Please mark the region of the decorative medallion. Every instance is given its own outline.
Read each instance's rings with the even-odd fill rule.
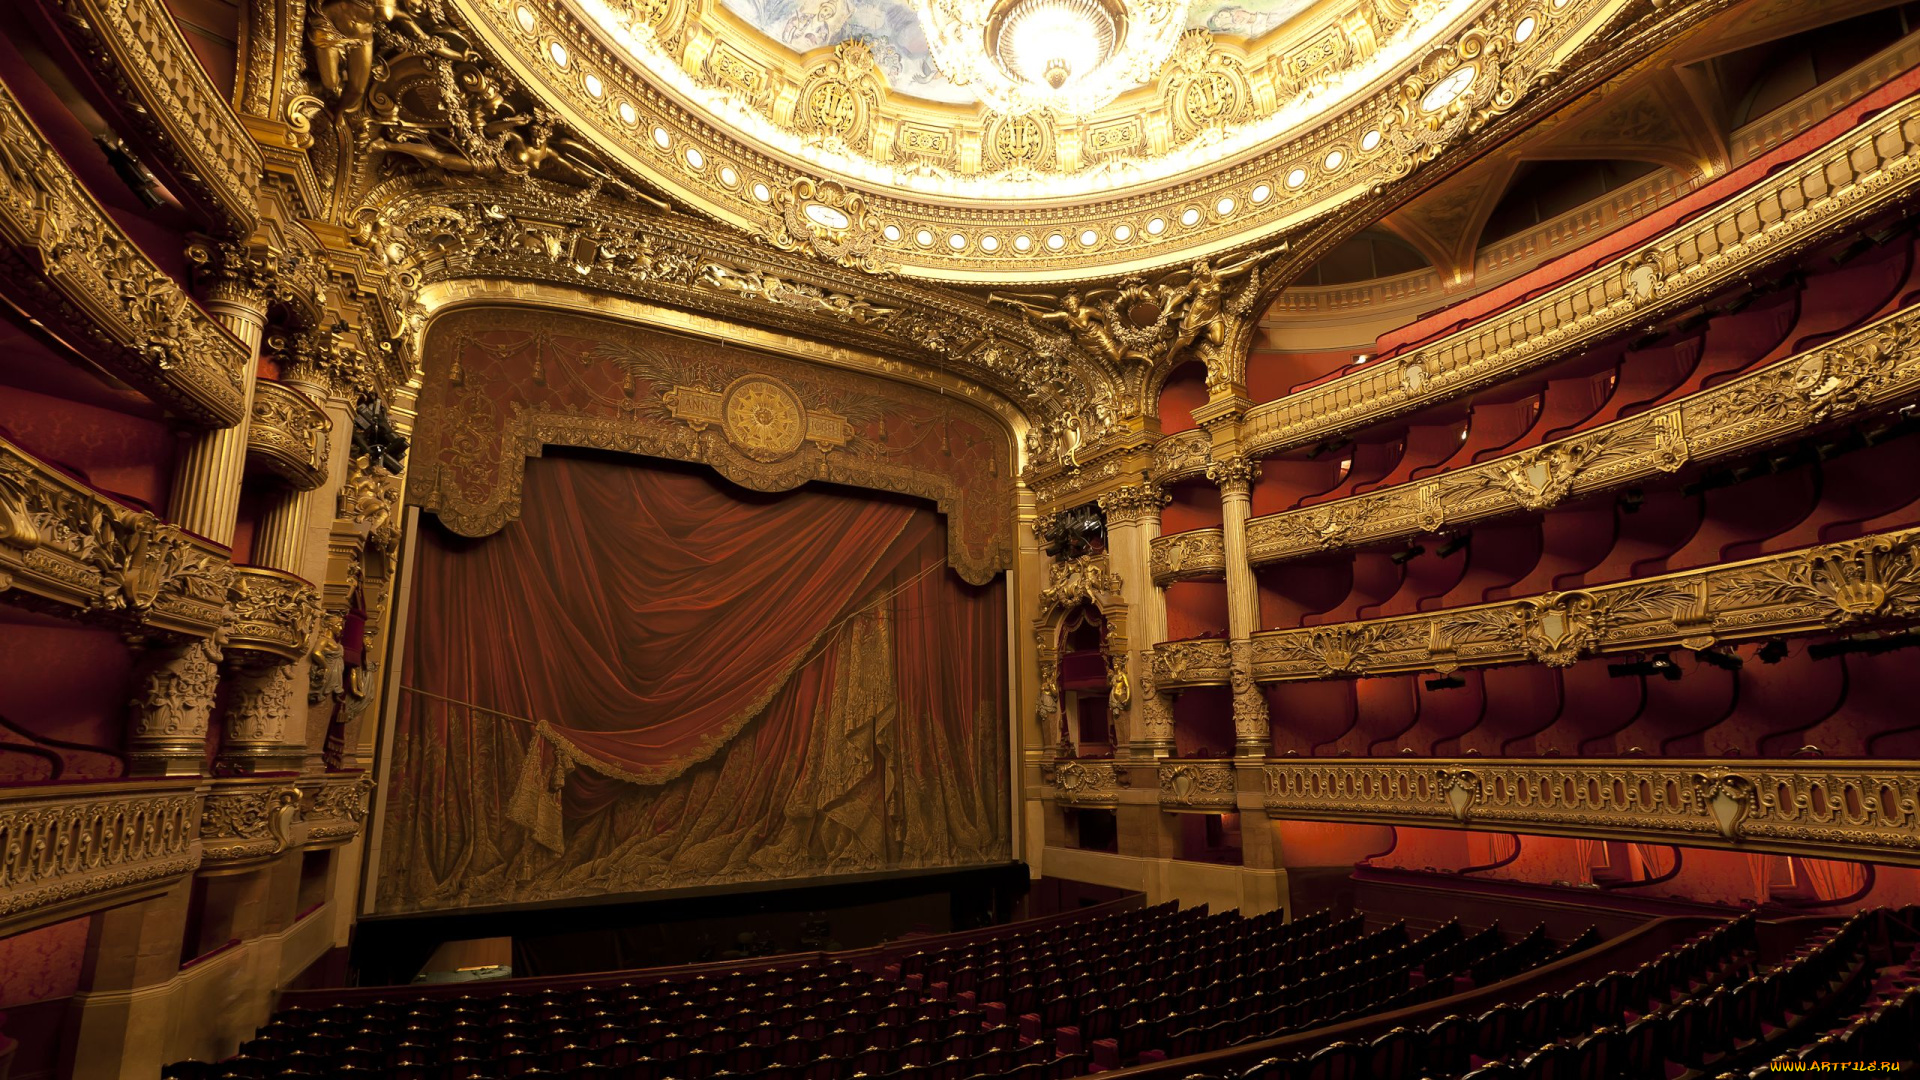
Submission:
[[[804,444],[807,433],[807,413],[798,395],[782,382],[765,376],[747,375],[736,380],[725,392],[721,409],[724,432],[730,443],[747,456],[762,462],[775,462],[791,456]]]

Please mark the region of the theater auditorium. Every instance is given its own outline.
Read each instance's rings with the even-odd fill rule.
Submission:
[[[1912,1074],[1920,1024],[1920,2],[1880,0],[0,0],[0,1080],[1640,1080],[1756,1080],[1799,1072]]]

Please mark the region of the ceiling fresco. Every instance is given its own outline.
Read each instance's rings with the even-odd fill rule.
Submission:
[[[934,62],[919,18],[907,0],[720,0],[725,7],[781,45],[799,54],[857,39],[866,42],[891,91],[928,101],[964,105],[978,101],[973,89],[952,83]],[[1196,0],[1189,13],[1188,27],[1205,29],[1217,35],[1256,40],[1311,8],[1319,0]]]

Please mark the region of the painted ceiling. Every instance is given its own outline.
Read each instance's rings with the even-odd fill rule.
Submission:
[[[971,89],[951,83],[934,63],[917,15],[907,0],[722,0],[724,6],[778,43],[798,54],[859,39],[868,44],[892,91],[929,101],[968,105],[978,100]],[[1196,0],[1190,12],[1189,27],[1206,29],[1220,36],[1254,40],[1276,29],[1313,6],[1318,0]]]

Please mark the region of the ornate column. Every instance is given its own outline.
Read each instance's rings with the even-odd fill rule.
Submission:
[[[1125,754],[1136,759],[1151,760],[1171,755],[1173,744],[1172,719],[1169,703],[1155,688],[1151,671],[1152,647],[1167,636],[1164,594],[1153,582],[1150,564],[1151,542],[1160,535],[1160,509],[1170,500],[1164,490],[1150,480],[1108,492],[1098,500],[1106,521],[1110,566],[1119,577],[1128,614],[1125,654],[1111,659],[1109,708],[1116,735],[1125,732]]]
[[[1246,523],[1250,513],[1251,487],[1259,472],[1258,463],[1241,453],[1210,462],[1206,476],[1218,486],[1221,495],[1227,592],[1236,755],[1244,757],[1264,757],[1270,744],[1267,704],[1253,677],[1251,636],[1258,628],[1258,592],[1247,554]]]
[[[220,753],[221,772],[239,773],[304,769],[309,757],[318,758],[318,746],[309,753],[307,698],[312,659],[304,658],[261,666],[241,667],[231,671],[224,718],[226,725]],[[331,507],[337,497],[343,462],[330,462],[328,482],[311,491],[277,484],[255,529],[249,565],[281,571],[314,581],[315,537],[308,525],[317,505]],[[316,401],[329,401],[333,380],[312,363],[297,362],[287,366],[283,380]],[[324,570],[326,537],[320,534],[318,563]],[[330,447],[335,458],[344,453],[344,444]],[[334,416],[337,431],[344,417]]]
[[[177,461],[169,507],[170,517],[180,525],[219,544],[232,544],[247,450],[247,423],[245,419],[230,428],[199,432],[188,444]],[[272,273],[270,256],[239,245],[224,243],[198,243],[189,249],[189,259],[195,264],[205,309],[220,325],[241,340],[250,359],[242,377],[246,407],[242,418],[250,416],[258,353],[264,331]]]

